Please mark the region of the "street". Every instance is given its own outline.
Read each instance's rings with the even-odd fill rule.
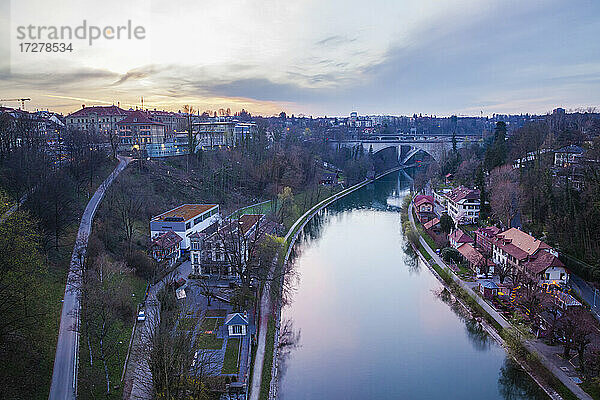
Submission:
[[[88,203],[82,216],[73,252],[64,295],[59,331],[49,398],[51,400],[75,399],[77,394],[77,376],[79,341],[79,334],[78,330],[80,305],[79,300],[79,281],[80,275],[79,270],[80,260],[84,258],[95,212],[103,197],[106,190],[122,170],[131,162],[131,158],[118,156],[120,161],[115,169],[98,188]]]

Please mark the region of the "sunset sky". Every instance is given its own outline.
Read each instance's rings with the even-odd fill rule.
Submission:
[[[27,110],[40,108],[69,113],[84,105],[120,103],[124,108],[139,105],[141,96],[148,107],[175,111],[190,103],[202,111],[230,107],[234,112],[242,108],[268,116],[280,112],[311,115],[346,115],[355,110],[362,114],[450,114],[544,113],[556,107],[574,108],[600,105],[600,2],[592,0],[544,1],[415,0],[371,1],[335,0],[255,1],[249,0],[115,1],[66,1],[0,0],[0,98],[31,97]],[[71,40],[74,52],[58,54],[21,54],[16,27],[29,25],[80,26],[84,19],[91,25],[114,26],[131,22],[144,27],[147,36],[142,40],[99,40],[91,46],[84,40]],[[8,107],[18,104],[2,102]]]

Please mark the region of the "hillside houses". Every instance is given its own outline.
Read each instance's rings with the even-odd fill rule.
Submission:
[[[470,189],[461,185],[447,193],[445,196],[446,200],[447,213],[452,219],[456,225],[463,224],[473,224],[477,222],[479,218],[480,206],[480,191],[476,189]]]

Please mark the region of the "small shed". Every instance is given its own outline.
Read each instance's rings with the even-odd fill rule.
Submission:
[[[225,324],[228,330],[228,337],[241,337],[246,335],[249,323],[246,315],[241,313],[231,313],[226,316]]]
[[[487,281],[483,281],[479,282],[479,290],[482,295],[485,299],[490,299],[494,297],[498,294],[498,286],[492,281],[491,281],[485,280]]]

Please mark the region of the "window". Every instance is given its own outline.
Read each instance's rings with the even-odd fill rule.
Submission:
[[[560,280],[564,280],[565,278],[565,273],[560,273]]]
[[[186,230],[191,228],[191,222],[187,222],[189,223],[186,223],[185,228],[186,226]]]
[[[550,280],[550,273],[546,273],[545,276],[546,276],[546,280]]]
[[[242,334],[242,326],[240,325],[234,325],[233,328],[233,334]]]

